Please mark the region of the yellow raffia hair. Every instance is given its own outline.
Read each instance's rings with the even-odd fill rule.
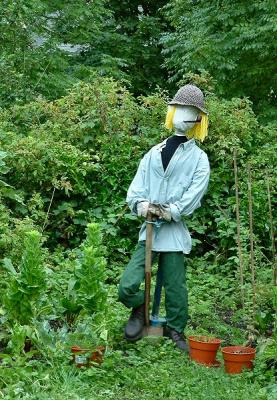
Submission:
[[[176,109],[176,106],[168,106],[167,114],[166,115],[165,126],[167,129],[172,130],[173,128],[173,120]]]
[[[204,141],[208,134],[208,117],[205,113],[201,112],[200,111],[201,118],[202,116],[201,123],[196,123],[192,129],[186,133],[189,138],[194,138],[202,142]],[[169,106],[168,109],[165,122],[165,127],[170,130],[174,129],[173,128],[173,120],[176,109],[176,106]]]

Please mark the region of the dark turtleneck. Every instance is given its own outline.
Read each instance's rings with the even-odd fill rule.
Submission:
[[[173,155],[180,144],[186,142],[187,140],[186,136],[180,136],[174,135],[170,137],[169,137],[166,142],[166,146],[163,149],[161,153],[163,167],[165,171]]]

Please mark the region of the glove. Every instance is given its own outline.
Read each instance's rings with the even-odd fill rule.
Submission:
[[[170,208],[170,206],[168,205],[161,205],[160,208],[160,218],[166,220],[164,221],[170,222],[172,219]]]
[[[142,201],[137,204],[137,215],[140,216],[144,217],[145,219],[147,216],[147,215],[149,208],[149,202],[147,201]]]
[[[156,216],[160,218],[158,219],[163,219],[168,222],[170,222],[172,218],[171,215],[170,206],[168,205],[162,205],[150,204],[148,210],[149,211],[150,211],[153,216]]]
[[[157,204],[151,204],[150,202],[148,210],[152,215],[153,216],[155,216],[160,217],[161,213],[160,206]]]

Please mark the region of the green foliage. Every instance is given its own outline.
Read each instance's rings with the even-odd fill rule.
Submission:
[[[51,235],[50,240],[55,243],[57,239],[67,247],[70,240],[79,245],[83,227],[91,217],[101,218],[105,216],[106,231],[113,234],[120,228],[113,223],[119,215],[124,215],[122,206],[128,185],[136,168],[138,160],[146,149],[153,143],[153,137],[161,135],[161,122],[165,108],[163,97],[155,96],[141,99],[141,104],[136,103],[133,97],[113,80],[96,78],[91,84],[81,84],[76,86],[69,95],[53,103],[41,101],[22,107],[14,107],[9,113],[3,112],[2,117],[3,130],[0,134],[2,143],[8,154],[10,169],[8,178],[18,191],[24,186],[24,198],[26,206],[15,207],[17,217],[36,214],[36,223],[42,227],[46,212],[50,204],[54,188],[55,190],[50,213],[47,222],[47,230]],[[39,209],[30,204],[39,191],[44,207],[38,204]],[[111,193],[115,201],[109,208]],[[117,168],[119,158],[122,162],[120,170]],[[126,143],[122,147],[122,139]],[[39,134],[40,140],[36,140]]]
[[[25,250],[23,254],[22,259],[17,271],[8,258],[4,259],[4,267],[11,277],[7,282],[7,289],[4,298],[4,306],[7,313],[7,318],[10,323],[18,322],[20,324],[28,324],[40,311],[39,309],[41,296],[45,289],[45,273],[43,265],[43,261],[40,244],[41,236],[37,231],[29,231],[26,235],[24,246],[25,246]]]
[[[8,255],[9,259],[11,259],[12,263],[16,265],[20,263],[21,258],[24,251],[24,240],[27,232],[37,229],[32,219],[27,217],[22,219],[13,218],[9,217],[4,225],[1,225],[3,230],[2,232],[0,244],[1,251],[3,256]]]
[[[79,321],[75,324],[73,332],[69,332],[66,338],[66,346],[78,346],[84,349],[96,350],[97,346],[102,345],[106,345],[108,337],[107,336],[107,327],[105,321],[98,319],[97,324],[94,318],[87,316],[84,320]]]
[[[102,76],[111,76],[131,86],[136,94],[147,93],[155,88],[157,84],[161,85],[166,72],[159,69],[162,62],[161,48],[159,41],[162,30],[166,28],[166,24],[160,12],[159,8],[165,4],[165,0],[156,2],[151,5],[147,2],[133,2],[129,1],[121,2],[102,0],[97,0],[86,2],[82,0],[65,2],[58,0],[17,0],[12,3],[2,0],[0,10],[0,30],[1,46],[0,69],[2,79],[0,85],[0,105],[8,106],[15,103],[25,103],[42,96],[48,99],[58,98],[65,94],[67,89],[80,80],[88,81],[92,73],[97,73]]]
[[[16,218],[29,217],[40,227],[45,226],[46,212],[50,208],[45,227],[49,245],[52,249],[58,243],[66,247],[79,245],[84,236],[84,226],[92,219],[100,223],[104,233],[104,244],[109,243],[107,257],[112,260],[112,270],[107,272],[110,279],[117,280],[120,272],[118,266],[126,262],[127,256],[136,237],[137,222],[125,209],[125,196],[140,159],[149,148],[167,135],[162,125],[166,108],[166,96],[163,92],[141,97],[137,102],[128,91],[113,80],[96,77],[90,84],[79,84],[65,97],[54,102],[39,101],[22,107],[16,106],[8,112],[2,111],[2,129],[0,136],[9,169],[5,179],[21,194],[25,205],[16,204],[13,211]],[[206,91],[210,117],[209,136],[203,147],[208,153],[212,171],[209,190],[201,208],[186,222],[193,232],[194,244],[198,243],[194,255],[207,254],[207,259],[235,271],[238,264],[236,245],[235,193],[233,172],[233,148],[237,147],[241,206],[242,241],[245,265],[248,265],[248,202],[246,168],[247,162],[251,162],[253,171],[254,218],[257,258],[264,263],[270,257],[268,213],[262,211],[267,203],[267,194],[264,176],[264,170],[268,174],[272,191],[272,202],[275,195],[274,189],[277,185],[274,169],[276,155],[274,126],[260,126],[254,114],[249,100],[236,98],[225,100],[212,94],[213,83],[208,76],[189,75],[187,79],[192,80]]]
[[[86,229],[86,239],[81,246],[77,256],[74,274],[69,280],[67,290],[67,295],[61,301],[68,325],[74,324],[79,316],[86,319],[91,318],[91,324],[87,329],[91,329],[95,330],[97,326],[105,325],[108,310],[107,295],[107,289],[105,285],[106,271],[106,261],[104,257],[105,250],[102,244],[102,236],[100,232],[99,224],[93,223],[89,223]],[[75,331],[83,332],[83,328],[79,329],[78,325],[85,323],[79,321],[75,327]]]
[[[0,10],[0,73],[0,246],[0,252],[4,267],[0,287],[0,296],[3,300],[0,310],[0,395],[6,399],[49,398],[94,398],[151,399],[221,399],[246,398],[268,400],[276,393],[276,328],[271,295],[273,250],[271,246],[266,181],[270,184],[273,209],[276,201],[276,126],[270,104],[276,95],[273,70],[274,44],[272,37],[274,18],[271,0],[249,4],[237,1],[231,5],[225,1],[207,4],[202,1],[105,1],[18,0],[11,2],[2,0]],[[254,335],[258,350],[254,371],[237,377],[224,376],[222,369],[213,370],[192,364],[163,339],[149,343],[145,340],[135,345],[126,344],[122,338],[123,324],[130,312],[117,302],[117,283],[136,241],[140,221],[128,211],[125,202],[126,193],[141,158],[152,146],[169,135],[163,125],[169,95],[156,86],[165,87],[168,72],[161,66],[165,55],[170,77],[166,89],[176,92],[169,84],[196,83],[205,93],[210,114],[209,138],[201,146],[208,154],[212,171],[209,189],[201,208],[185,221],[193,235],[193,250],[187,262],[190,312],[187,334],[213,334],[225,340],[224,344],[242,344]],[[241,236],[244,270],[245,305],[242,309],[238,292],[238,258],[236,238],[235,194],[233,168],[233,148],[238,154]],[[92,347],[102,343],[107,344],[104,365],[81,372],[71,365],[70,344]],[[249,252],[248,186],[246,170],[249,162],[252,168],[256,277],[256,318],[254,322]],[[254,114],[251,100],[259,114]]]
[[[161,46],[159,42],[162,32],[167,29],[167,24],[161,12],[161,8],[168,2],[164,0],[160,0],[154,2],[125,0],[120,2],[113,0],[109,2],[113,13],[114,22],[112,27],[116,33],[117,47],[108,51],[123,60],[125,64],[122,69],[125,73],[130,85],[130,90],[137,95],[142,94],[151,93],[157,86],[162,86],[167,75],[165,70],[160,67],[163,61],[163,57],[161,53]]]
[[[93,315],[93,314],[102,313],[102,317],[105,317],[106,305],[106,300],[107,296],[105,286],[104,288],[106,262],[103,256],[103,248],[101,242],[100,229],[98,224],[94,223],[90,223],[87,227],[87,237],[84,243],[80,263],[76,268],[76,277],[78,285],[77,288],[78,296],[78,300],[86,312]]]
[[[257,365],[254,372],[256,379],[264,383],[269,382],[274,385],[269,385],[268,390],[270,392],[276,393],[276,384],[277,356],[277,287],[273,287],[273,303],[272,318],[271,320],[267,313],[262,321],[262,328],[267,329],[272,326],[272,320],[273,318],[273,327],[271,336],[268,338],[260,338],[259,354],[258,352],[259,357]]]
[[[4,174],[5,176],[9,170],[9,169],[6,164],[5,158],[7,157],[7,153],[2,151],[0,151],[0,201],[2,197],[3,198],[10,199],[17,201],[17,202],[22,204],[22,200],[20,197],[16,192],[12,186],[3,180],[2,179]]]
[[[165,9],[173,30],[164,34],[162,41],[166,58],[165,63],[171,74],[171,79],[178,80],[188,71],[199,73],[202,69],[207,71],[218,81],[217,90],[226,97],[241,96],[249,96],[257,105],[260,101],[267,102],[274,102],[276,87],[276,78],[274,73],[276,44],[271,37],[276,25],[276,15],[274,2],[271,0],[246,3],[240,0],[231,3],[226,0],[214,2],[208,2],[201,0],[196,2],[189,0],[185,1],[173,0],[168,3]]]
[[[61,56],[60,52],[55,46],[51,38],[47,16],[49,9],[46,2],[38,0],[18,0],[11,2],[5,0],[1,0],[0,15],[0,28],[1,46],[0,69],[3,78],[0,84],[0,104],[5,106],[17,102],[24,102],[29,101],[34,98],[40,93],[50,97],[60,95],[64,92],[67,80],[64,73],[67,64],[65,58]],[[45,43],[41,46],[38,46],[37,41],[39,37],[47,35]],[[60,79],[63,74],[63,83]]]
[[[59,400],[65,398],[71,399],[80,398],[86,400],[93,399],[102,400],[118,398],[126,400],[135,400],[139,398],[143,400],[157,400],[161,399],[180,400],[184,398],[204,400],[208,397],[212,400],[224,399],[228,400],[237,399],[246,400],[250,398],[254,400],[268,400],[272,399],[257,381],[250,384],[248,374],[233,376],[226,375],[221,368],[206,368],[191,362],[171,347],[169,341],[163,341],[156,345],[151,345],[145,340],[135,345],[127,345],[120,349],[105,353],[104,362],[100,368],[78,369],[71,365],[67,365],[63,362],[57,362],[49,366],[34,360],[9,361],[11,368],[5,365],[0,371],[0,388],[6,400],[13,400],[22,398],[39,399],[45,400],[50,398]]]

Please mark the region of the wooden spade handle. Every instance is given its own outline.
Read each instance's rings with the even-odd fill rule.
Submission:
[[[145,325],[148,326],[150,325],[149,311],[150,301],[151,275],[152,253],[152,230],[153,232],[152,218],[151,213],[148,213],[147,218],[148,223],[146,223],[146,240],[145,261]]]

